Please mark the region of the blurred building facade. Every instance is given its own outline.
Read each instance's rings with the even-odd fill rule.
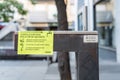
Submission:
[[[57,26],[57,12],[56,5],[54,0],[35,0],[36,2],[36,4],[34,5],[31,4],[29,0],[23,0],[25,1],[19,0],[17,0],[23,3],[26,10],[27,8],[28,12],[28,15],[24,18],[27,18],[29,25],[28,23],[28,27],[38,27],[36,28],[42,27]],[[67,11],[69,26],[71,26],[74,20],[74,14],[75,14],[73,10],[74,10],[74,1],[72,0],[67,0],[66,5],[67,3]]]
[[[94,24],[93,20],[94,22],[93,16],[94,12],[93,14],[93,7],[92,9],[93,4],[92,6],[93,2],[92,0],[78,0],[76,1],[77,5],[76,3],[77,8],[76,6],[77,9],[76,14],[77,12],[76,18],[75,25],[76,23],[75,28],[76,30],[83,31],[92,31],[93,29],[93,24],[94,26],[93,22]]]
[[[27,21],[27,26],[26,24],[27,29],[32,30],[41,30],[41,28],[43,28],[47,29],[49,26],[49,25],[57,22],[57,17],[56,19],[57,13],[57,12],[54,0],[34,0],[36,4],[35,5],[31,4],[29,0],[23,0],[25,1],[21,0],[17,0],[20,2],[24,4],[24,8],[28,10],[28,13],[26,17],[25,15],[25,17]]]
[[[16,0],[18,1],[24,5],[24,10],[25,8],[28,12],[28,14],[24,16],[20,15],[19,14],[17,11],[14,13],[14,19],[12,20],[17,21],[15,20],[20,21],[24,18],[26,21],[27,26],[30,27],[49,27],[47,26],[51,25],[53,26],[57,24],[57,11],[56,7],[55,0],[34,0],[36,4],[34,5],[29,1],[31,0]],[[75,11],[74,13],[75,6],[74,8],[75,4],[75,1],[73,0],[65,0],[65,1],[67,5],[67,14],[69,25],[69,26],[73,26],[74,24]],[[0,2],[2,2],[5,0],[0,0]]]
[[[117,61],[120,62],[120,47],[119,40],[120,42],[120,37],[118,36],[120,32],[120,21],[119,23],[120,19],[119,16],[120,10],[119,8],[120,0],[79,0],[75,1],[79,4],[75,5],[77,6],[77,14],[75,23],[76,25],[75,24],[75,29],[81,31],[90,31],[97,30],[99,34],[99,45],[101,46],[108,47],[112,48],[116,50],[116,53]]]
[[[23,4],[24,8],[24,9],[28,11],[27,15],[24,16],[19,14],[17,11],[16,9],[14,13],[14,18],[9,22],[13,22],[17,23],[17,28],[18,26],[17,30],[23,31],[27,29],[28,30],[48,30],[54,27],[55,30],[57,26],[57,11],[56,7],[55,0],[34,0],[36,4],[34,5],[29,1],[31,0],[16,0]],[[70,31],[71,30],[73,30],[74,26],[74,18],[75,14],[74,9],[75,9],[74,7],[75,3],[74,5],[74,0],[65,0],[67,5],[67,14],[69,26]],[[5,34],[5,31],[1,30],[3,31],[0,33]],[[5,0],[0,0],[0,4],[1,3]],[[7,30],[6,28],[5,30]],[[8,32],[7,34],[9,34]]]
[[[114,26],[115,28],[114,23],[114,18],[115,20],[114,11],[114,2],[116,1],[112,0],[105,0],[107,1],[103,1],[97,4],[96,5],[96,10],[95,8],[96,14],[96,29],[99,31],[100,35],[99,33],[100,40],[100,44],[106,46],[110,46],[115,48],[116,47],[115,40],[115,31]]]

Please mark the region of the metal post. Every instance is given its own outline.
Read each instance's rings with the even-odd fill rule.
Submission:
[[[99,80],[99,72],[98,68],[99,70],[98,66],[99,64],[98,63],[98,59],[97,48],[94,49],[90,51],[87,50],[87,47],[86,50],[81,50],[81,51],[76,53],[77,56],[76,57],[77,62],[76,60],[77,64],[77,80]],[[89,47],[89,44],[88,45]]]
[[[53,45],[54,51],[63,52],[61,53],[65,52],[74,51],[76,52],[76,62],[77,70],[76,68],[77,76],[77,80],[99,80],[99,74],[98,53],[98,36],[97,32],[91,32],[83,31],[85,32],[69,31],[55,31],[54,34],[54,47]],[[15,39],[15,49],[17,52],[17,41],[18,39],[16,34]],[[59,52],[58,54],[60,54]]]

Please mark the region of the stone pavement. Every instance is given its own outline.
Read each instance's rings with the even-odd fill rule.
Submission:
[[[0,80],[60,80],[58,69],[58,63],[53,63],[48,66],[48,65],[47,61],[43,60],[42,61],[40,60],[0,60]],[[100,80],[120,80],[120,64],[115,62],[109,61],[103,61],[99,64],[100,74],[99,72],[100,76]],[[74,62],[71,62],[71,68],[72,76],[73,80],[76,80],[76,71]]]
[[[48,65],[47,61],[35,60],[26,60],[28,61],[20,60],[0,60],[0,80],[60,80],[58,68],[58,63],[53,63],[48,66]],[[100,80],[120,80],[120,63],[117,63],[116,60],[116,54],[114,50],[111,51],[111,50],[103,48],[104,47],[100,47],[99,52],[99,70]],[[76,72],[74,59],[72,56],[71,68],[72,76],[73,80],[76,80]],[[2,48],[10,48],[8,47],[13,48],[11,45],[14,46],[13,45],[11,42],[7,42],[8,43],[4,42],[0,42],[0,45],[1,49]],[[3,46],[1,48],[1,46],[2,45],[4,45],[4,47]],[[9,46],[6,44],[9,44],[10,46]]]
[[[116,52],[114,50],[108,49],[102,47],[100,48],[99,49],[99,80],[120,80],[120,63],[117,63],[116,60]],[[47,72],[44,79],[42,80],[60,80],[58,69],[58,64],[56,63],[52,63],[54,64],[49,65]],[[71,63],[71,68],[72,76],[73,80],[76,80],[76,71],[75,66],[76,68],[75,63],[73,59]]]
[[[100,75],[100,80],[120,80],[120,63],[110,62],[105,62],[101,64],[100,65],[100,71],[99,69],[100,73],[99,72]]]
[[[115,49],[109,47],[99,46],[99,60],[100,62],[105,61],[109,61],[116,62],[116,53]]]
[[[60,78],[58,68],[58,63],[54,63],[50,65],[49,66],[47,72],[44,79],[42,80],[60,80]],[[75,65],[72,64],[71,66],[72,80],[76,80],[76,72]]]
[[[41,61],[31,60],[33,61],[29,60],[31,61],[17,60],[11,61],[1,60],[0,63],[0,80],[43,80],[45,76],[48,66],[47,61]]]
[[[99,67],[99,80],[120,80],[120,64],[118,63],[113,62],[109,61],[106,61],[101,64],[100,62]],[[58,64],[56,63],[52,63],[54,64],[49,65],[47,72],[43,80],[60,80],[58,69]],[[76,80],[76,72],[75,65],[71,65],[72,67],[71,68],[72,76],[72,80]]]

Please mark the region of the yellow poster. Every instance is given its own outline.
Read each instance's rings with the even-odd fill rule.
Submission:
[[[52,55],[53,53],[53,38],[54,36],[53,31],[20,31],[22,32],[18,32],[18,54],[22,54],[20,55],[27,54],[33,54],[48,55]]]

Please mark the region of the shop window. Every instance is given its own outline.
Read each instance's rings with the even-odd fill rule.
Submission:
[[[83,15],[82,12],[79,16],[78,14],[78,30],[81,31],[83,30]]]

